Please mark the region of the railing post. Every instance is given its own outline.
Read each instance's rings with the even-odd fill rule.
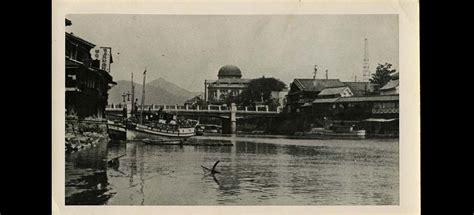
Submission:
[[[186,104],[185,109],[188,110],[188,105],[187,106]]]
[[[266,106],[266,112],[270,111],[269,110],[269,108],[267,104]]]
[[[248,110],[248,107],[246,105],[245,107],[245,112],[249,111]]]
[[[196,110],[200,110],[200,106],[198,104],[196,107]]]
[[[221,106],[219,104],[218,108],[219,106],[218,110],[221,111]]]
[[[210,105],[207,106],[208,111],[210,111]]]

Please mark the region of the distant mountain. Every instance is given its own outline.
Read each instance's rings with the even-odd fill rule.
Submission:
[[[196,94],[188,91],[164,79],[160,78],[146,84],[145,101],[146,104],[166,104],[170,105],[177,104],[183,104],[187,100],[199,94],[199,93]],[[123,102],[122,94],[124,93],[131,92],[131,85],[130,81],[120,80],[122,81],[116,81],[117,85],[113,87],[109,91],[108,104],[117,104]],[[135,98],[138,98],[138,101],[141,102],[142,90],[142,85],[135,82]]]
[[[184,97],[188,99],[192,98],[200,94],[200,93],[191,92],[178,86],[175,84],[164,79],[160,77],[160,78],[157,79],[146,84],[148,85],[161,88],[165,90],[178,96]]]

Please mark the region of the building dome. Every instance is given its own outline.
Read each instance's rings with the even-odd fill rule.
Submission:
[[[218,72],[218,77],[219,79],[226,78],[241,78],[242,76],[241,70],[236,66],[232,65],[227,65],[222,67],[221,67]]]

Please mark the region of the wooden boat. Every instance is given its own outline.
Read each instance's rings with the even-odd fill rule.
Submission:
[[[300,137],[305,138],[365,138],[366,134],[366,130],[355,130],[354,131],[353,126],[335,126],[331,129],[319,128],[313,128],[311,131],[303,133]]]
[[[126,140],[126,129],[127,131],[126,125],[119,121],[114,121],[108,120],[106,126],[107,124],[107,129],[109,137],[113,140]]]
[[[153,123],[148,123],[141,124],[137,123],[130,123],[126,131],[126,140],[149,140],[145,142],[150,144],[163,142],[164,143],[182,142],[191,137],[195,135],[195,128],[189,126],[171,125],[167,124]]]
[[[141,110],[139,116],[139,120],[133,117],[135,113],[133,110],[135,106],[133,99],[134,95],[133,74],[132,77],[132,101],[126,105],[131,107],[127,110],[127,114],[122,121],[111,121],[107,123],[109,135],[112,139],[125,140],[150,140],[150,143],[163,142],[183,142],[188,138],[195,135],[195,125],[186,121],[179,123],[175,114],[172,120],[163,120],[163,119],[153,120],[143,119],[144,112],[143,114],[145,95],[145,83],[146,71],[145,69],[143,81],[143,88]]]

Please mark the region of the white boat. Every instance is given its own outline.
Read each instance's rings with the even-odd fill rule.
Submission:
[[[107,126],[109,135],[111,139],[122,140],[146,140],[146,143],[160,143],[165,142],[169,143],[172,142],[181,143],[190,137],[195,136],[195,123],[189,122],[185,122],[177,123],[177,119],[176,115],[173,115],[173,120],[162,120],[164,119],[153,120],[143,119],[143,110],[145,90],[143,86],[142,102],[142,106],[139,119],[133,118],[134,113],[131,109],[127,116],[128,117],[120,121],[108,121]],[[132,103],[130,107],[136,106],[133,102],[134,95],[133,74],[132,76]],[[146,70],[145,69],[143,83],[145,83]]]
[[[365,138],[366,134],[366,130],[355,130],[354,131],[353,126],[335,126],[331,129],[319,128],[313,128],[308,132],[302,133],[301,137],[308,138]]]
[[[126,130],[126,140],[152,140],[146,143],[175,142],[181,142],[195,135],[195,128],[193,127],[174,125],[155,123],[148,123],[142,124],[134,123],[130,123]]]

